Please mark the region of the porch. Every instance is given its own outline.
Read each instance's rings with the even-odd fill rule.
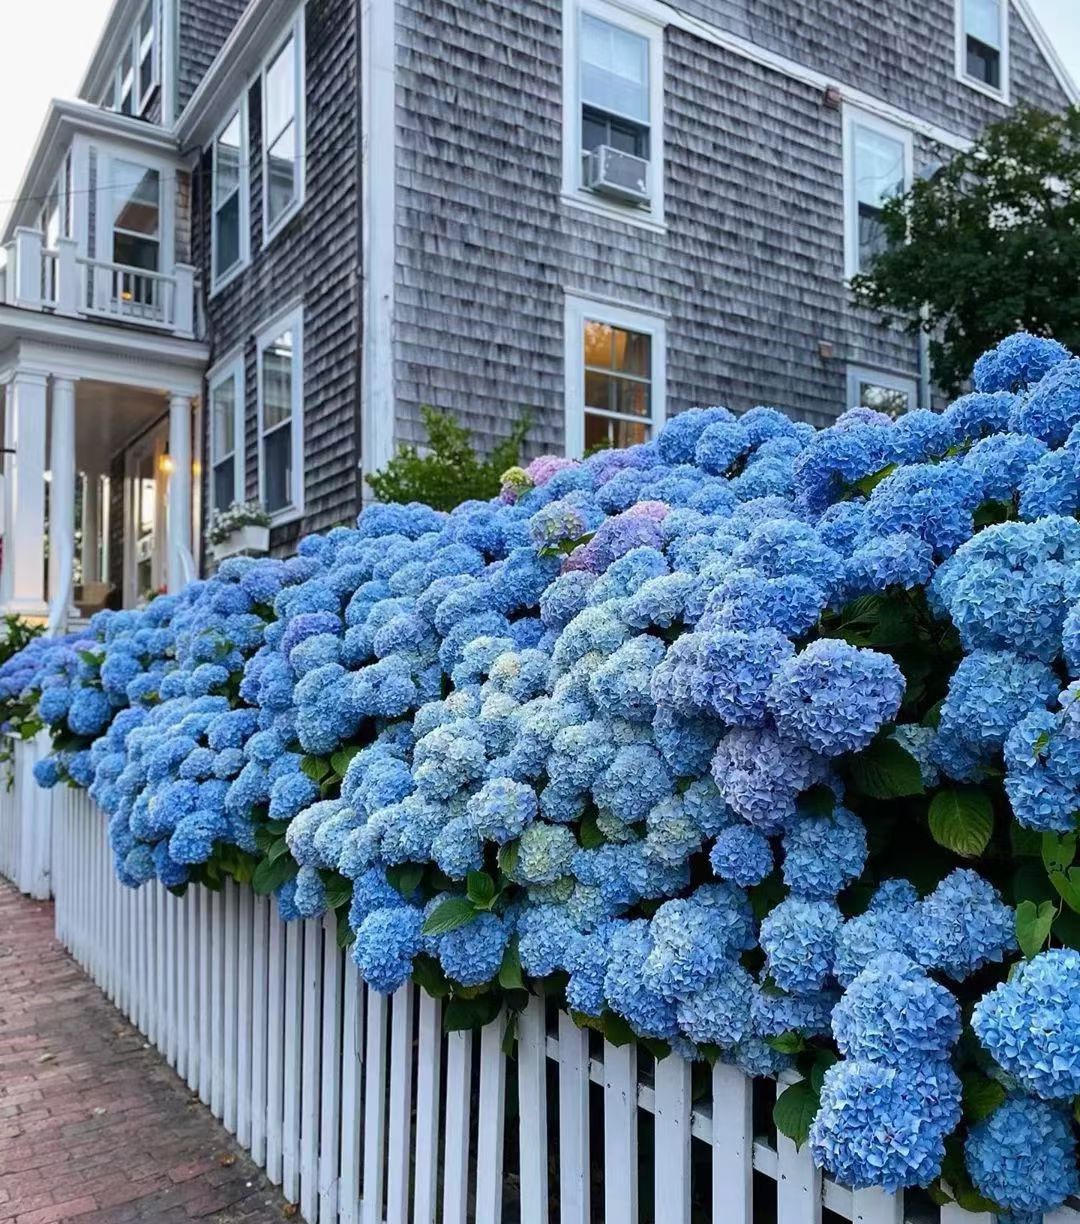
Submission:
[[[0,384],[4,445],[2,513],[3,562],[0,566],[0,612],[47,620],[55,631],[104,607],[132,606],[158,590],[176,590],[195,576],[198,545],[192,526],[199,521],[200,395],[207,354],[205,345],[120,326],[73,319],[61,326],[59,321],[0,304]]]

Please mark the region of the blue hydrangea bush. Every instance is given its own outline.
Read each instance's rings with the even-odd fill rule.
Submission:
[[[1080,1095],[1080,395],[1080,361],[1054,342],[1018,333],[979,360],[970,392],[939,413],[915,410],[897,419],[857,407],[820,432],[773,409],[697,409],[674,416],[654,442],[574,461],[549,457],[507,472],[500,497],[442,512],[420,505],[371,505],[353,526],[304,539],[290,560],[229,559],[214,576],[138,611],[99,614],[83,637],[35,643],[0,669],[0,697],[34,703],[56,742],[37,779],[86,787],[107,817],[118,877],[127,885],[218,886],[227,875],[274,895],[285,919],[337,913],[339,934],[371,988],[389,993],[410,979],[444,1000],[448,1027],[478,1026],[541,988],[612,1041],[640,1040],[656,1055],[730,1061],[753,1075],[802,1074],[777,1100],[775,1119],[831,1177],[850,1187],[927,1187],[936,1199],[1031,1222],[1078,1190],[1075,1109]]]

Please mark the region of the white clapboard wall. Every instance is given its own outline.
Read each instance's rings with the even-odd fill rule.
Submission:
[[[829,1223],[838,1219],[873,1224],[992,1224],[991,1218],[870,1191],[853,1193],[822,1179],[807,1151],[776,1135],[768,1120],[776,1089],[724,1066],[696,1068],[673,1056],[658,1063],[643,1051],[606,1044],[536,998],[521,1017],[514,1052],[505,1056],[502,1018],[478,1033],[442,1033],[440,1004],[408,986],[388,1000],[363,987],[330,922],[282,923],[272,902],[233,885],[216,894],[196,887],[179,899],[155,885],[131,892],[114,880],[104,816],[82,792],[61,788],[52,793],[54,887],[57,937],[310,1222],[362,1224],[586,1224]],[[1060,1211],[1052,1224],[1080,1224],[1080,1215]]]

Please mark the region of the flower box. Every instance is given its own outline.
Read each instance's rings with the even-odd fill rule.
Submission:
[[[269,550],[269,541],[270,531],[269,527],[249,524],[232,531],[225,539],[212,545],[214,560],[219,561],[231,556],[241,554],[266,554]]]

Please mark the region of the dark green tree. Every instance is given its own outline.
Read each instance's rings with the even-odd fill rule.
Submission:
[[[502,474],[518,463],[521,449],[530,425],[527,414],[519,418],[508,437],[501,440],[486,458],[479,456],[473,446],[470,432],[448,414],[424,405],[421,412],[428,439],[427,451],[422,456],[415,445],[402,445],[397,454],[382,470],[367,477],[368,483],[380,501],[401,503],[422,502],[437,509],[448,510],[469,499],[489,499],[499,494]]]
[[[975,144],[885,206],[883,220],[889,246],[869,271],[851,280],[856,299],[891,320],[899,316],[909,333],[928,332],[934,379],[943,390],[955,394],[981,353],[1018,329],[1054,338],[1080,352],[1080,108],[1057,114],[1024,107],[1009,118],[988,127]]]

